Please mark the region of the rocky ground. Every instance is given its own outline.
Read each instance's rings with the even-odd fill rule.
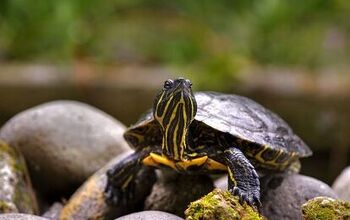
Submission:
[[[151,169],[142,169],[137,173],[136,196],[131,204],[114,207],[105,203],[106,170],[132,152],[125,142],[122,136],[125,126],[117,120],[98,109],[83,103],[67,101],[56,101],[30,108],[16,115],[0,129],[0,214],[0,219],[36,220],[47,219],[159,219],[219,219],[223,216],[234,219],[244,216],[254,216],[246,219],[315,219],[311,213],[318,213],[320,209],[332,210],[338,214],[341,209],[343,215],[338,218],[349,218],[350,200],[349,188],[350,182],[349,167],[339,176],[333,185],[333,189],[323,182],[314,178],[298,174],[275,174],[266,176],[260,179],[262,208],[259,212],[237,202],[237,198],[222,190],[211,190],[215,187],[227,190],[227,179],[205,176],[185,176],[169,172],[155,172]],[[313,202],[313,198],[321,196],[324,200]],[[212,208],[213,212],[205,212]]]

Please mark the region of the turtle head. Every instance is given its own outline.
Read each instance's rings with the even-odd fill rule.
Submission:
[[[157,96],[154,101],[153,110],[154,118],[159,124],[163,135],[162,142],[162,150],[165,155],[175,160],[182,160],[184,152],[187,146],[187,132],[191,123],[194,119],[197,109],[196,101],[191,88],[192,84],[189,79],[179,78],[174,80],[169,79],[164,82],[164,85]]]

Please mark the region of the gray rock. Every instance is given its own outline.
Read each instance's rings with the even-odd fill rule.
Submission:
[[[55,202],[55,203],[51,205],[51,207],[41,216],[47,218],[51,220],[58,220],[60,215],[61,210],[62,212],[63,205],[61,203],[57,202]]]
[[[189,204],[194,201],[207,194],[213,190],[213,182],[211,178],[207,176],[203,175],[183,175],[176,173],[172,171],[166,172],[164,171],[160,173],[158,180],[154,185],[151,194],[147,198],[145,202],[145,210],[158,210],[167,212],[175,214],[182,217],[184,216],[184,212]]]
[[[341,199],[348,201],[350,201],[350,166],[348,167],[342,171],[342,173],[337,177],[332,186],[333,189]]]
[[[333,190],[326,184],[316,179],[298,174],[288,175],[280,174],[276,174],[272,176],[261,178],[261,192],[262,190],[261,200],[263,205],[262,210],[263,215],[270,219],[301,219],[301,210],[300,206],[310,199],[320,196],[327,196],[333,198],[337,198],[337,196]],[[222,189],[227,189],[227,174],[214,182],[215,187]]]
[[[223,190],[227,190],[228,183],[228,179],[227,175],[225,175],[215,180],[214,183],[215,188],[218,188]]]
[[[5,213],[18,212],[32,214],[37,214],[39,210],[37,200],[31,184],[27,167],[23,157],[16,149],[8,145],[0,140],[0,213]]]
[[[124,216],[120,217],[114,220],[183,220],[183,218],[181,218],[175,215],[168,213],[160,211],[141,211],[143,212],[134,213]]]
[[[14,213],[11,213],[7,214],[0,214],[0,220],[50,220],[47,218],[45,218],[38,216],[27,214],[20,214]]]
[[[262,214],[270,220],[275,220],[284,219],[289,220],[300,219],[302,218],[301,205],[313,198],[320,196],[324,196],[332,198],[338,198],[332,189],[326,184],[314,178],[297,174],[290,175],[277,174],[261,179],[262,196],[261,194],[262,208]]]
[[[11,119],[4,125],[0,131],[0,139],[4,140],[11,145],[17,147],[23,154],[27,162],[33,178],[33,182],[37,189],[44,191],[61,191],[71,186],[81,183],[94,172],[105,164],[111,159],[128,148],[122,136],[125,126],[105,113],[89,105],[73,101],[54,101],[34,107],[18,114]]]

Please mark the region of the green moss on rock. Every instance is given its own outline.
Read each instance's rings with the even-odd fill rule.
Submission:
[[[304,204],[302,206],[303,219],[306,220],[329,220],[327,219],[337,220],[350,219],[350,202],[348,202],[340,200],[336,200],[331,198],[325,197],[317,197],[310,200]]]
[[[7,202],[0,200],[0,214],[3,213],[19,212],[18,211],[18,210],[14,205],[13,203]]]
[[[28,171],[26,167],[25,161],[23,157],[17,150],[17,149],[10,146],[6,143],[0,139],[0,213],[17,212],[21,212],[25,213],[34,214],[38,213],[38,207],[35,195],[33,190],[31,184]]]
[[[239,202],[238,197],[231,195],[228,191],[224,191],[220,189],[216,189],[200,199],[196,201],[191,203],[188,208],[185,212],[186,220],[207,220],[212,219],[223,220],[232,219],[251,220],[255,220],[266,219],[263,217],[251,207],[245,203],[242,206]]]

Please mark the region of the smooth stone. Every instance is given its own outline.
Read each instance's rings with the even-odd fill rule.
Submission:
[[[211,192],[198,200],[191,203],[185,212],[186,220],[192,220],[215,219],[230,219],[253,220],[264,220],[265,218],[260,215],[257,210],[254,209],[250,206],[245,203],[241,204],[238,196],[234,196],[227,190],[216,189]]]
[[[145,202],[145,210],[158,210],[175,214],[175,215],[183,217],[184,216],[184,212],[189,204],[194,201],[205,195],[213,190],[213,183],[212,179],[208,176],[204,175],[185,175],[179,174],[173,171],[167,171],[163,170],[158,172],[158,180],[154,185],[151,194],[147,198]]]
[[[262,213],[265,216],[269,219],[301,219],[301,205],[310,199],[320,196],[327,196],[333,198],[338,198],[335,192],[326,184],[314,178],[298,174],[286,175],[288,174],[273,174],[275,175],[265,177],[260,179],[261,185],[261,191]],[[227,189],[227,175],[226,175],[216,180],[214,184],[216,188]]]
[[[45,213],[41,216],[47,218],[51,220],[58,220],[63,207],[62,203],[58,202],[55,202],[55,203],[51,205],[51,206],[47,211],[46,209]]]
[[[160,211],[144,211],[140,212],[134,213],[124,216],[120,217],[114,220],[183,220],[183,218],[181,218],[175,215],[168,213]]]
[[[302,206],[303,220],[329,220],[327,219],[334,220],[346,220],[350,219],[350,202],[348,202],[341,200],[336,200],[331,198],[325,197],[317,197],[308,201],[304,204]]]
[[[0,140],[0,213],[5,213],[18,212],[31,214],[35,214],[39,212],[37,200],[31,184],[31,182],[28,171],[25,161],[23,157],[18,150],[10,146],[4,142]]]
[[[104,193],[107,181],[106,171],[111,168],[123,158],[124,158],[130,154],[131,150],[122,154],[113,159],[105,166],[98,171],[85,182],[71,197],[62,209],[59,220],[71,220],[94,219],[112,219],[132,212],[141,210],[145,199],[149,194],[156,179],[155,173],[153,169],[146,167],[142,168],[137,175],[135,183],[135,196],[132,202],[127,205],[121,205],[113,207],[105,203],[105,195]]]
[[[33,185],[42,192],[57,192],[64,191],[80,184],[98,169],[104,165],[112,158],[129,148],[124,140],[122,136],[125,126],[107,114],[93,107],[86,104],[74,101],[53,101],[31,108],[16,115],[5,124],[0,131],[0,138],[21,151],[26,159],[33,181]]]
[[[324,196],[336,199],[339,198],[332,189],[326,184],[314,178],[298,174],[285,175],[283,174],[276,174],[272,176],[267,176],[261,179],[261,188],[262,193],[261,197],[262,207],[262,214],[270,220],[277,220],[282,219],[289,220],[302,219],[302,214],[301,205],[313,198],[320,196]]]
[[[218,188],[223,190],[227,190],[228,184],[228,179],[227,175],[223,175],[225,176],[222,176],[215,180],[214,183],[215,188]]]
[[[46,218],[34,215],[26,214],[13,213],[9,213],[7,214],[0,214],[0,220],[48,220],[50,219]]]
[[[350,166],[346,168],[341,172],[341,173],[335,180],[332,186],[333,189],[341,199],[348,201],[350,201]]]

